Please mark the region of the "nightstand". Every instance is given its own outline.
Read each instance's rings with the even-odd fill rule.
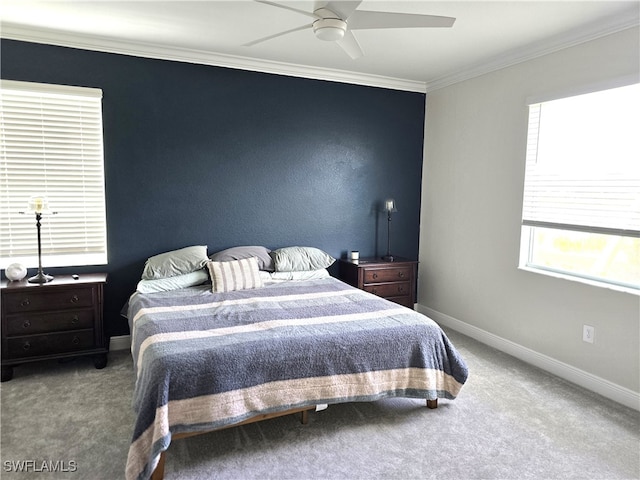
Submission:
[[[2,344],[1,363],[2,368],[1,381],[8,381],[13,377],[13,365],[34,361],[88,355],[93,355],[95,368],[105,368],[107,361],[108,343],[104,336],[103,321],[103,287],[107,279],[107,274],[97,273],[95,274],[82,274],[76,280],[70,275],[56,275],[51,282],[43,284],[29,284],[26,279],[16,282],[1,281],[1,340]]]
[[[395,261],[387,262],[377,258],[362,258],[358,260],[341,259],[339,265],[339,275],[342,280],[351,285],[410,308],[414,308],[415,301],[417,261],[396,257]]]

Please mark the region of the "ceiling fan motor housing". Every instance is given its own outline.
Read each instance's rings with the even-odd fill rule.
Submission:
[[[347,28],[347,23],[341,19],[335,18],[323,18],[316,20],[313,24],[313,31],[317,38],[327,41],[335,41],[340,40],[343,38]]]

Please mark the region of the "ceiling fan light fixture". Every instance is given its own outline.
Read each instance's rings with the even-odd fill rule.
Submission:
[[[336,41],[340,40],[344,37],[347,27],[346,22],[342,20],[333,18],[325,18],[316,20],[313,24],[313,31],[317,38],[326,41]]]

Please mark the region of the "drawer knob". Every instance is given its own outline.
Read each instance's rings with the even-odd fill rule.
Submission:
[[[24,343],[22,347],[24,351],[26,351],[30,349],[31,347],[30,343],[28,341],[24,342]]]
[[[377,294],[377,289],[375,288],[373,288],[372,291],[373,294]]]
[[[72,295],[74,296],[70,299],[71,303],[77,303],[79,301],[79,297],[76,295]]]
[[[78,315],[74,315],[71,321],[72,326],[73,325],[76,325],[79,321],[79,319]]]
[[[26,298],[21,302],[21,306],[25,307],[29,305],[30,305],[30,300],[27,298]]]
[[[30,321],[28,320],[24,321],[24,322],[22,326],[26,329],[30,327],[31,325]]]
[[[400,286],[398,288],[398,292],[400,293],[404,293],[404,287]]]
[[[377,273],[373,273],[373,278],[376,279],[378,278],[378,274]]]
[[[72,340],[72,342],[74,345],[78,345],[80,343],[80,339],[76,336],[74,336]]]
[[[401,279],[402,278],[404,277],[404,272],[399,272],[398,275]]]

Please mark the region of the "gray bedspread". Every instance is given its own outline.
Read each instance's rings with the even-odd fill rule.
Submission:
[[[206,286],[153,294],[135,294],[130,298],[128,313],[132,337],[132,353],[137,376],[133,404],[137,417],[126,468],[126,479],[147,479],[155,469],[161,453],[169,447],[173,433],[203,431],[237,423],[257,415],[313,405],[357,401],[372,401],[386,397],[437,398],[454,399],[468,377],[466,364],[437,324],[420,313],[354,288],[333,278],[327,279],[270,284],[258,289],[213,294]]]

